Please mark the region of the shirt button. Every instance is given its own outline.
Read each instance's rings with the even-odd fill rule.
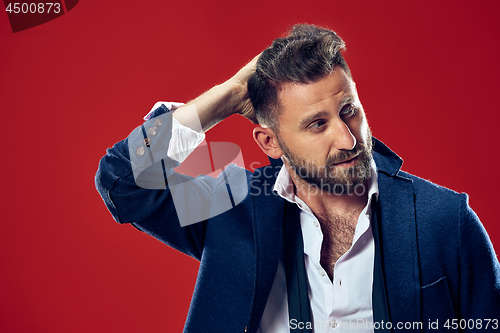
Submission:
[[[325,269],[319,269],[318,271],[321,276],[323,276],[327,273],[323,270]]]
[[[136,150],[136,156],[137,154],[140,158],[141,157],[145,155],[145,151],[144,147],[138,147]]]
[[[151,140],[149,138],[145,138],[143,141],[143,145],[149,147],[150,147]]]
[[[161,127],[163,124],[163,120],[160,118],[159,118],[155,120],[155,126],[157,127]]]
[[[315,227],[319,227],[319,222],[316,220],[314,220],[314,225]]]
[[[153,126],[154,127],[150,127],[148,130],[148,134],[151,136],[155,136],[157,133],[157,128]]]
[[[336,328],[338,326],[338,322],[337,324],[336,320],[332,320],[331,322],[330,320],[330,327],[332,328]]]

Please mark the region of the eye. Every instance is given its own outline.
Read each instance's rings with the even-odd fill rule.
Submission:
[[[326,121],[322,120],[317,120],[313,122],[307,127],[310,129],[315,130],[323,128],[326,124]]]
[[[340,112],[340,117],[344,118],[348,118],[353,116],[356,114],[357,110],[357,109],[354,105],[350,104],[348,104],[344,106]]]

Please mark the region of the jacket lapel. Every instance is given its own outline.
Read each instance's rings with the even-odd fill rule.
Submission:
[[[420,291],[415,212],[415,204],[412,180],[397,175],[403,161],[380,141],[374,139],[374,158],[377,165],[381,223],[381,236],[385,275],[390,313],[392,323],[403,322],[420,322]]]

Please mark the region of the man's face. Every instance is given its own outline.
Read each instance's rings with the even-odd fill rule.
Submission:
[[[342,194],[351,193],[354,189],[356,193],[362,192],[358,186],[364,186],[370,175],[370,167],[372,144],[372,138],[363,109],[358,98],[353,82],[338,65],[331,74],[317,82],[308,84],[287,83],[282,85],[278,93],[281,110],[279,121],[279,132],[277,138],[285,159],[296,174],[308,184],[316,186],[320,189],[329,193]]]

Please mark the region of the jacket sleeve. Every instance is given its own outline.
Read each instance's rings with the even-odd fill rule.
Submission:
[[[175,173],[174,168],[180,164],[166,155],[172,134],[172,115],[163,104],[154,111],[146,122],[137,128],[124,140],[117,143],[111,148],[107,149],[106,155],[101,159],[95,178],[96,187],[106,206],[118,223],[129,223],[176,249],[200,260],[203,249],[207,219],[210,215],[214,191],[222,180],[206,176],[190,177]]]
[[[460,243],[459,247],[460,255],[460,305],[461,313],[459,317],[468,321],[472,319],[476,321],[475,329],[479,329],[478,325],[478,320],[482,321],[482,330],[488,331],[493,330],[495,326],[500,330],[500,266],[491,242],[485,230],[474,211],[469,207],[467,197],[463,202],[461,211],[462,215],[460,230]],[[486,327],[488,320],[492,320],[489,324],[488,330]]]

